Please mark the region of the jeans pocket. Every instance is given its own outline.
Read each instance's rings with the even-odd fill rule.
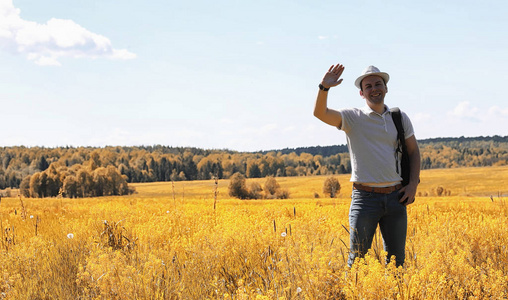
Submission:
[[[353,189],[351,197],[353,201],[356,199],[368,199],[374,197],[374,194],[371,192],[361,190]]]

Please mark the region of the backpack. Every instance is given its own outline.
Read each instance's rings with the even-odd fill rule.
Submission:
[[[396,163],[396,171],[401,175],[402,179],[402,185],[405,186],[409,184],[410,174],[410,170],[409,157],[405,141],[405,136],[404,129],[402,123],[402,116],[399,108],[395,107],[395,108],[390,109],[393,120],[397,130],[397,139],[398,143],[397,147],[396,152],[402,154],[401,165],[401,173],[399,170],[398,163]]]

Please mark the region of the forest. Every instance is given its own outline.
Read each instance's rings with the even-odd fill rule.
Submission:
[[[28,197],[48,197],[60,195],[68,197],[79,197],[128,194],[134,192],[128,188],[128,183],[141,182],[198,180],[230,178],[234,173],[240,173],[249,178],[259,178],[269,176],[300,176],[342,174],[351,172],[349,156],[346,145],[324,146],[254,152],[241,152],[224,149],[207,149],[156,145],[146,146],[68,147],[31,147],[17,146],[0,148],[0,189],[13,188],[21,188],[22,193]],[[442,138],[419,140],[423,169],[491,166],[508,165],[508,136],[492,136],[494,137]]]

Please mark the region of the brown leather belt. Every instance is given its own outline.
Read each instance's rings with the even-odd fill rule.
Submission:
[[[398,184],[394,186],[384,187],[371,187],[356,183],[353,183],[353,187],[354,189],[366,191],[376,193],[389,194],[402,188],[402,184]]]

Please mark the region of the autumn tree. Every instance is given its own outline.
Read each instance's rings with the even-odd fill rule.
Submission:
[[[261,176],[261,171],[257,163],[255,162],[251,162],[247,167],[247,176],[250,178],[260,178]]]
[[[83,197],[93,197],[109,195],[125,195],[133,192],[133,189],[129,188],[126,180],[126,176],[121,174],[114,166],[110,165],[107,167],[98,167],[92,171],[89,163],[87,167],[80,166],[68,168],[64,166],[58,167],[56,163],[52,163],[45,171],[29,175],[23,179],[20,189],[21,195],[41,198],[48,197],[53,197],[61,195],[72,198]]]
[[[323,193],[330,196],[330,198],[335,198],[340,192],[341,187],[339,182],[338,179],[332,176],[327,178],[326,177],[323,188]]]
[[[65,196],[71,198],[76,198],[80,196],[79,191],[80,193],[79,185],[78,181],[75,175],[71,175],[66,177],[63,183],[63,189]]]
[[[265,196],[265,198],[272,199],[276,198],[277,199],[288,199],[290,195],[288,190],[286,189],[282,189],[276,179],[272,176],[268,176],[266,179],[264,186]]]
[[[20,185],[20,192],[23,197],[30,197],[30,185],[31,175],[27,175],[22,181]]]
[[[254,199],[259,199],[263,198],[262,192],[263,190],[261,186],[258,182],[251,182],[249,186],[249,198]]]
[[[235,197],[241,199],[249,199],[250,197],[250,193],[247,187],[246,183],[246,179],[244,175],[240,173],[234,173],[230,180],[229,188],[228,186],[230,196]]]
[[[273,196],[279,191],[280,187],[280,186],[276,179],[272,176],[267,176],[266,179],[264,186],[264,190],[268,198],[269,197]]]

